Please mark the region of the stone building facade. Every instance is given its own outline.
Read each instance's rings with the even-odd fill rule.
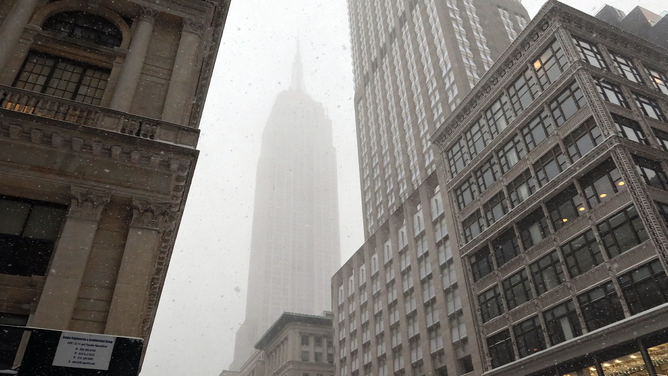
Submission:
[[[446,223],[462,261],[462,289],[475,315],[470,336],[475,336],[482,367],[476,374],[495,375],[665,375],[668,358],[668,179],[668,50],[560,3],[550,0],[432,137],[445,162]],[[484,116],[490,111],[499,115],[492,118]]]
[[[0,201],[0,323],[63,330],[149,338],[165,276],[198,155],[199,122],[230,1],[226,0],[168,0],[164,1],[96,0],[10,0],[0,2]],[[1,367],[11,366],[21,339],[2,331]]]
[[[241,368],[240,376],[333,376],[335,368],[333,363],[334,359],[334,347],[332,339],[332,312],[324,312],[319,316],[285,312],[273,324],[254,346],[256,350]]]
[[[460,292],[460,259],[452,248],[443,205],[446,180],[437,149],[431,145],[430,136],[529,22],[528,13],[518,0],[429,0],[423,1],[349,0],[349,10],[355,90],[355,109],[366,243],[332,277],[332,304],[335,315],[335,333],[337,376],[403,374],[460,375],[481,367],[472,331],[473,323],[466,295]]]

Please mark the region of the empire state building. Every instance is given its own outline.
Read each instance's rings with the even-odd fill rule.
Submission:
[[[335,150],[332,139],[332,123],[326,116],[323,106],[308,95],[304,88],[302,64],[298,53],[293,68],[291,89],[281,92],[277,97],[263,133],[261,153],[257,170],[247,301],[245,321],[236,333],[235,354],[230,369],[238,370],[253,353],[253,346],[283,311],[316,314],[330,309],[330,278],[340,265],[339,223]]]

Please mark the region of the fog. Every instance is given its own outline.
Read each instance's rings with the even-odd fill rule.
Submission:
[[[316,100],[324,104],[334,128],[334,145],[337,151],[342,261],[346,261],[364,242],[353,103],[353,87],[347,7],[345,1],[317,0],[286,0],[282,1],[232,0],[231,6],[200,127],[201,133],[198,148],[201,153],[183,217],[141,375],[146,376],[192,375],[218,375],[233,359],[234,336],[244,318],[254,192],[254,182],[263,129],[277,94],[289,88],[297,41],[300,40],[307,92]],[[611,0],[607,3],[627,12],[637,5],[659,13],[667,8],[664,0],[643,0],[635,2]],[[563,1],[589,14],[595,13],[605,2],[596,0]],[[543,4],[543,0],[523,0],[524,5],[533,17]]]

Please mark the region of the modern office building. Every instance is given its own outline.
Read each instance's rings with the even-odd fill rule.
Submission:
[[[284,312],[262,336],[255,345],[255,351],[242,367],[240,376],[269,376],[273,375],[290,376],[333,376],[335,368],[333,363],[334,357],[334,350],[332,336],[332,312],[324,312],[319,316]]]
[[[4,0],[0,6],[0,324],[136,337],[148,340],[198,155],[199,124],[230,0],[166,1],[156,2],[117,0],[78,1]],[[20,363],[21,332],[0,330],[0,370]]]
[[[332,139],[332,125],[322,105],[311,98],[305,91],[300,58],[298,54],[293,69],[292,87],[278,95],[264,131],[260,158],[258,163],[253,221],[247,302],[245,320],[236,335],[234,360],[230,368],[237,371],[253,353],[255,344],[284,311],[317,314],[330,308],[330,279],[340,264],[338,204],[336,157]]]
[[[668,368],[668,178],[668,51],[637,36],[557,2],[550,0],[432,137],[443,155],[447,183],[441,188],[448,193],[444,203],[452,247],[458,249],[463,266],[460,289],[474,311],[474,324],[468,335],[475,338],[482,366],[475,374],[502,375],[662,375]],[[490,111],[500,114],[494,118],[486,116]]]
[[[470,331],[473,326],[473,316],[466,294],[460,294],[461,265],[457,250],[451,248],[448,229],[444,219],[445,177],[437,149],[430,145],[429,137],[523,29],[530,17],[519,1],[433,0],[420,1],[350,0],[349,7],[355,87],[355,105],[366,242],[332,279],[337,376],[406,374],[457,375],[481,369],[475,336]],[[499,116],[497,109],[488,116]]]
[[[661,14],[658,14],[638,6],[627,14],[620,10],[606,4],[597,13],[595,17],[604,21],[616,27],[620,28],[668,49],[668,18],[664,16],[668,14],[668,10],[664,10]]]

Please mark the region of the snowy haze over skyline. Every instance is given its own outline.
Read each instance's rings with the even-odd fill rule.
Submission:
[[[233,358],[235,333],[243,321],[246,298],[255,180],[263,130],[277,94],[290,87],[297,38],[300,42],[306,90],[313,99],[322,103],[333,125],[334,146],[337,152],[341,245],[341,258],[344,263],[364,243],[353,100],[354,95],[347,7],[345,0],[286,0],[279,2],[252,0],[232,0],[200,128],[199,159],[173,254],[141,375],[148,376],[192,375],[215,376],[228,367]],[[665,0],[621,1],[568,0],[563,2],[591,15],[606,3],[627,12],[638,5],[659,14],[668,8]],[[523,4],[533,18],[543,4],[542,0],[523,0]]]

